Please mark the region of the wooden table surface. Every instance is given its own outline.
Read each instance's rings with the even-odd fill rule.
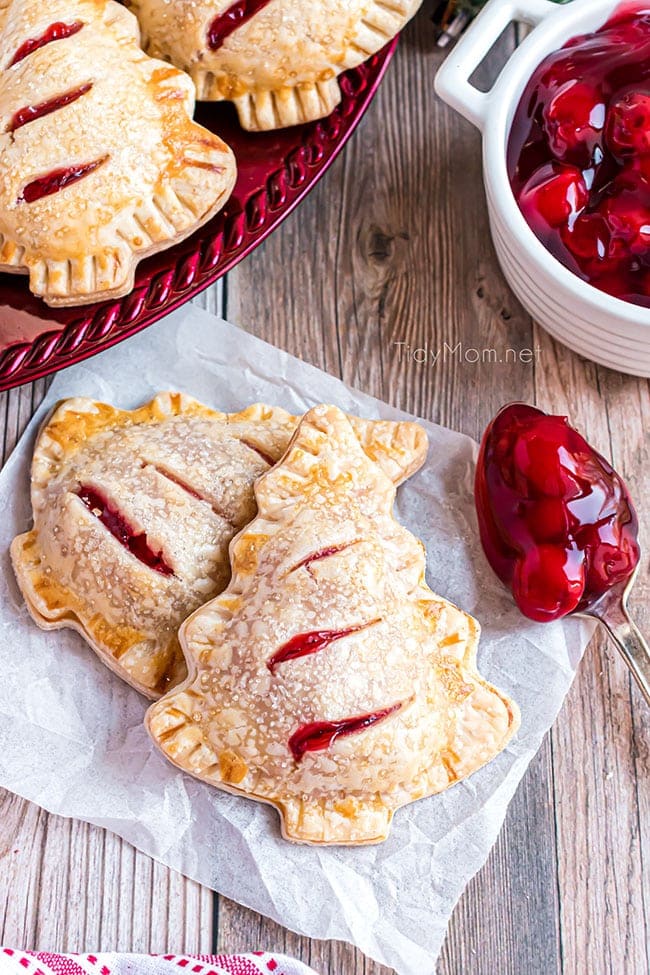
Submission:
[[[491,246],[481,179],[479,136],[433,96],[433,77],[439,61],[426,6],[406,32],[378,98],[346,152],[316,190],[272,238],[199,302],[298,356],[393,404],[477,438],[500,405],[516,397],[568,416],[624,475],[641,507],[642,541],[650,543],[650,400],[648,383],[588,363],[549,339],[523,311],[502,279]],[[439,975],[648,975],[650,918],[650,716],[619,658],[603,639],[593,640],[563,710],[524,778],[493,854],[458,903],[440,962]],[[210,952],[263,947],[288,951],[309,963],[322,975],[387,975],[385,970],[345,945],[303,939],[169,871],[103,830],[55,816],[0,790],[0,943],[34,949]],[[45,380],[0,396],[3,457],[7,457],[48,385]],[[640,624],[650,631],[648,563],[644,560],[632,605]],[[436,365],[420,363],[399,344],[448,352]],[[500,54],[511,49],[514,37],[506,36]]]

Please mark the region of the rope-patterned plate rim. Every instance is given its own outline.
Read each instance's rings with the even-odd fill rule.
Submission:
[[[341,76],[342,101],[332,115],[322,121],[290,130],[292,143],[278,166],[268,173],[260,166],[260,183],[238,194],[239,186],[225,210],[189,239],[141,264],[133,292],[121,299],[65,311],[62,327],[52,330],[52,310],[42,305],[44,330],[32,340],[10,344],[0,354],[0,391],[32,381],[90,357],[134,335],[186,303],[231,270],[266,239],[312,189],[335,160],[364,116],[388,67],[397,44],[397,38],[365,63]],[[8,276],[13,310],[35,300],[29,293],[26,276]],[[258,139],[262,152],[266,136],[247,137],[252,152]]]

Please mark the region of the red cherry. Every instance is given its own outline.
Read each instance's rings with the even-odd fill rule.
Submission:
[[[543,126],[552,152],[557,158],[562,160],[575,157],[576,151],[586,147],[590,158],[594,146],[597,144],[605,122],[606,108],[600,88],[572,78],[562,83],[543,108]]]
[[[625,268],[620,267],[611,271],[606,270],[602,273],[593,273],[591,280],[598,289],[614,297],[648,306],[650,302],[642,300],[643,290],[643,279],[638,276],[627,272]]]
[[[610,250],[617,247],[629,254],[645,254],[650,247],[650,184],[634,169],[623,171],[612,183],[609,195],[605,197],[599,209],[610,233]]]
[[[534,540],[539,543],[558,543],[562,544],[569,534],[570,524],[570,516],[564,501],[557,498],[543,498],[529,503],[525,516],[528,529]]]
[[[606,139],[610,151],[616,155],[624,156],[630,154],[645,156],[650,154],[650,93],[632,91],[623,95],[611,103],[607,112]]]
[[[524,186],[519,199],[520,205],[528,220],[532,222],[537,214],[551,227],[556,228],[566,224],[570,218],[580,212],[588,203],[589,195],[582,172],[576,167],[556,162],[551,162],[542,166],[533,173]]]
[[[613,237],[610,225],[601,211],[581,213],[572,226],[562,227],[561,234],[563,243],[583,268],[588,268],[592,274],[597,274],[601,271],[613,271],[625,256],[625,250],[621,241]]]
[[[512,464],[515,471],[517,488],[522,496],[527,497],[569,499],[579,495],[580,489],[572,462],[572,457],[564,447],[561,438],[561,429],[555,417],[544,417],[535,422],[533,429],[521,434],[515,442],[512,454]]]
[[[618,5],[607,24],[607,37],[628,45],[635,39],[635,34],[641,33],[641,40],[645,37],[650,24],[650,16],[646,12],[638,10],[636,5],[624,2]],[[630,14],[634,15],[632,20]]]
[[[584,554],[576,550],[567,551],[561,546],[542,544],[528,550],[515,566],[513,578],[513,591],[517,604],[524,615],[539,622],[548,622],[566,616],[577,608],[583,595],[585,581]]]

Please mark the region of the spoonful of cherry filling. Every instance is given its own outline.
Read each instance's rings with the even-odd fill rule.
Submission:
[[[497,575],[511,590],[521,613],[538,622],[550,622],[574,613],[599,619],[607,628],[650,705],[650,649],[628,614],[627,601],[640,561],[637,516],[626,485],[610,464],[561,416],[552,416],[525,404],[514,403],[503,408],[488,427],[482,441],[476,473],[475,494],[481,539],[486,556]]]

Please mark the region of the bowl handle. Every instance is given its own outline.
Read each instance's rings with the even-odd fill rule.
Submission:
[[[550,0],[490,0],[454,47],[440,68],[435,79],[435,88],[439,96],[482,131],[485,124],[490,93],[479,91],[468,79],[484,59],[508,25],[514,21],[535,26],[552,14],[558,12],[558,5]]]

